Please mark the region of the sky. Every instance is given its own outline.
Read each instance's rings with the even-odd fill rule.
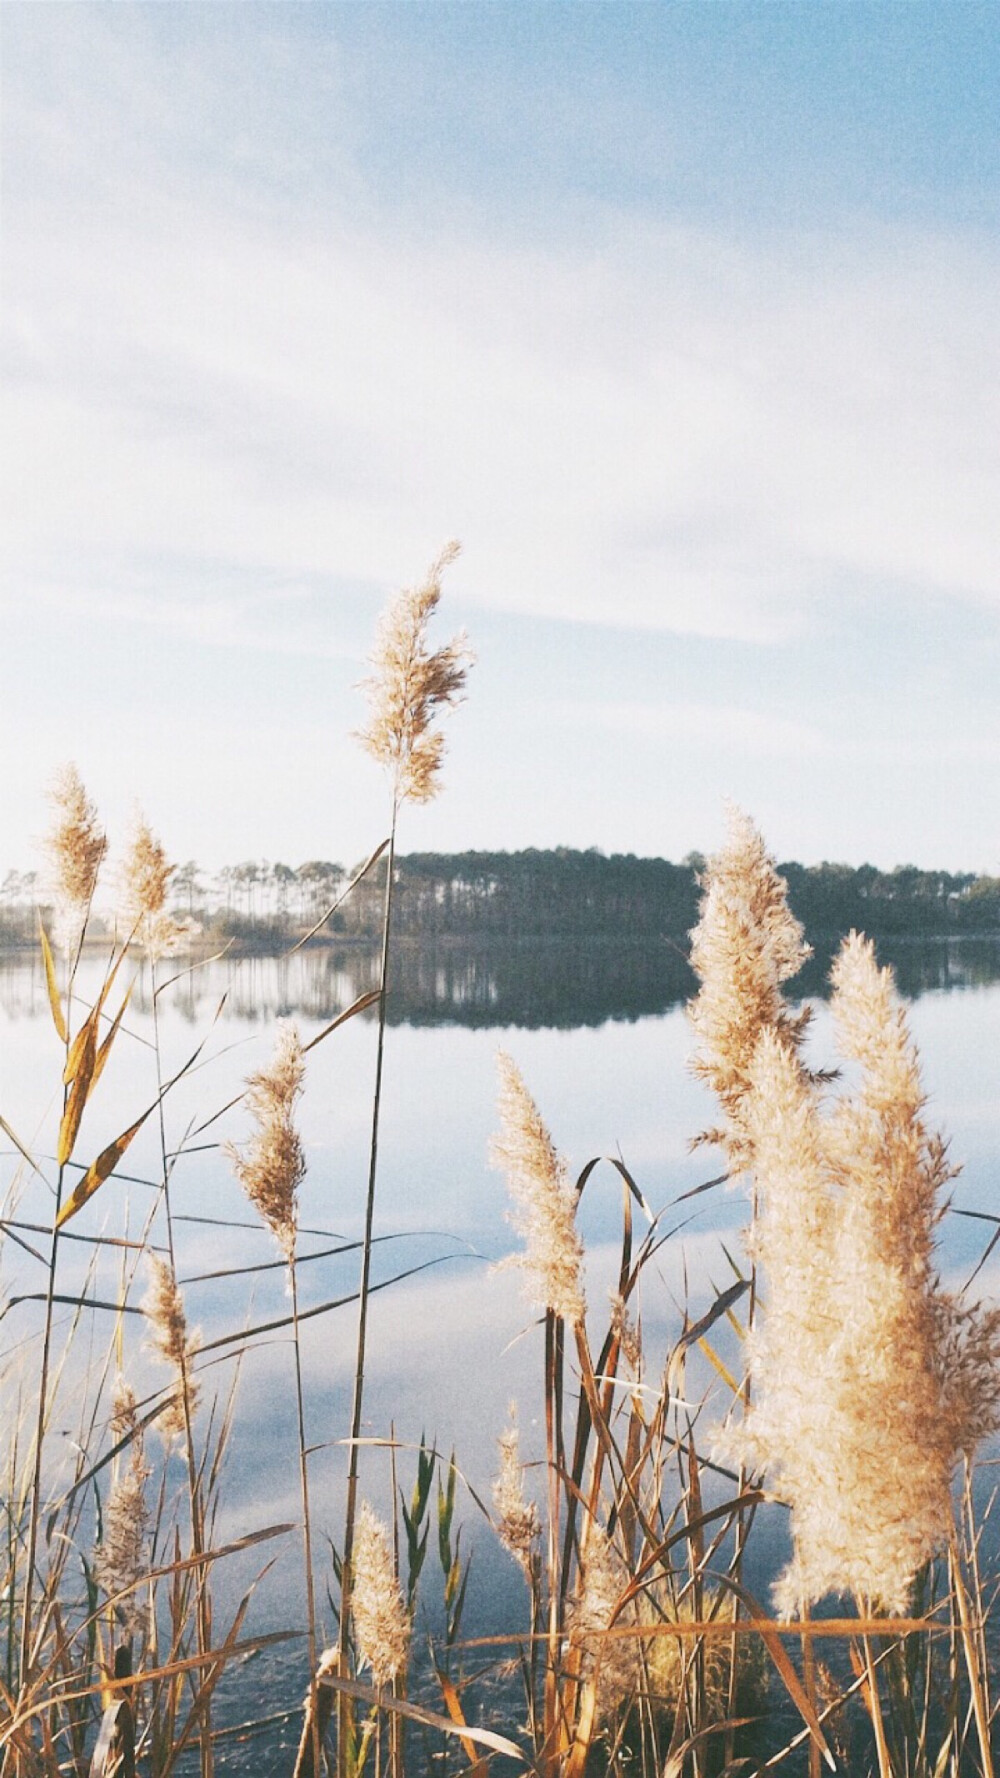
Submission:
[[[0,869],[37,865],[52,774],[73,758],[117,843],[137,802],[178,861],[360,859],[386,830],[387,786],[351,738],[366,714],[359,689],[380,609],[456,536],[433,641],[464,627],[478,656],[465,704],[451,716],[441,797],[403,815],[402,850],[577,846],[678,858],[719,845],[727,796],[753,814],[779,857],[1000,871],[1000,329],[1000,40],[993,3],[903,0],[407,0],[62,4],[1,6],[3,519],[0,547]]]

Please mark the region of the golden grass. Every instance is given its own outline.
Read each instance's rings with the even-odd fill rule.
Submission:
[[[881,1778],[991,1778],[994,1716],[983,1517],[974,1511],[972,1449],[999,1417],[1000,1319],[943,1293],[934,1275],[934,1234],[949,1167],[924,1118],[917,1056],[891,982],[859,939],[844,948],[834,980],[841,1048],[860,1079],[831,1091],[833,1075],[809,1073],[800,1054],[804,1017],[784,993],[805,948],[772,859],[750,822],[734,813],[729,848],[710,864],[693,955],[703,986],[692,1010],[699,1072],[716,1088],[726,1160],[751,1183],[751,1268],[678,1326],[668,1353],[649,1353],[642,1330],[665,1227],[620,1159],[570,1177],[515,1063],[502,1058],[501,1129],[492,1153],[508,1178],[540,1320],[538,1408],[545,1448],[525,1465],[514,1418],[500,1442],[492,1513],[436,1448],[386,1439],[397,1520],[383,1527],[359,1497],[359,1463],[392,923],[393,864],[399,807],[436,791],[442,750],[431,720],[460,696],[468,657],[462,639],[431,652],[425,640],[448,554],[387,615],[377,645],[367,745],[390,771],[393,827],[354,881],[382,860],[386,870],[380,983],[305,1045],[286,1026],[270,1066],[250,1075],[246,1107],[256,1128],[226,1151],[288,1268],[292,1312],[200,1343],[189,1331],[175,1261],[169,1097],[202,1051],[168,1079],[160,1053],[156,961],[171,866],[144,822],[132,838],[124,939],[115,943],[94,1005],[80,1009],[76,968],[106,840],[77,774],[60,780],[54,850],[65,907],[60,958],[42,932],[43,967],[56,1040],[55,1171],[2,1120],[17,1153],[4,1227],[46,1270],[41,1336],[3,1376],[7,1415],[0,1730],[4,1778],[114,1772],[116,1759],[165,1778],[193,1754],[209,1778],[225,1738],[212,1719],[218,1681],[237,1658],[302,1632],[298,1623],[267,1637],[247,1633],[252,1584],[221,1630],[211,1582],[216,1563],[299,1529],[309,1618],[296,1778],[414,1773],[447,1749],[479,1778],[498,1755],[541,1778],[685,1778],[845,1767],[852,1744]],[[346,1517],[331,1563],[332,1642],[321,1655],[298,1304],[297,1195],[305,1161],[293,1118],[307,1052],[372,1003],[380,1012],[359,1288],[305,1314],[359,1309],[349,1423],[321,1431],[349,1448]],[[236,1407],[210,1405],[209,1366],[287,1327],[294,1345],[301,1521],[217,1540],[224,1456]],[[128,1029],[128,958],[145,943],[153,976],[155,1090],[127,1130],[94,1159],[78,1161],[88,1108]],[[113,1179],[137,1130],[156,1118],[161,1170],[141,1230],[96,1236],[85,1289],[65,1285],[63,1249],[79,1211]],[[521,1569],[524,1617],[503,1636],[466,1637],[462,1623],[470,1568],[458,1515],[463,1497]],[[578,1206],[610,1179],[621,1205],[618,1274],[604,1310],[585,1302]],[[748,1553],[767,1490],[791,1509],[794,1557],[772,1613],[747,1588]],[[53,1429],[93,1311],[96,1257],[113,1250],[120,1263],[109,1338],[74,1378],[75,1437],[58,1455]],[[161,1392],[137,1401],[127,1370],[135,1315],[172,1373]],[[13,1212],[31,1173],[53,1187],[47,1253]],[[443,1626],[423,1664],[413,1624],[435,1564]],[[152,1430],[181,1450],[187,1494],[174,1500]],[[194,1146],[238,1101],[202,1114],[185,1137]],[[814,1618],[802,1610],[836,1594],[847,1602],[836,1618]],[[136,1268],[148,1251],[154,1289],[140,1308]],[[219,1269],[237,1297],[250,1267]],[[481,1721],[491,1679],[502,1714]],[[409,1499],[399,1484],[397,1462],[414,1465]],[[964,1493],[953,1508],[952,1483],[962,1454]]]

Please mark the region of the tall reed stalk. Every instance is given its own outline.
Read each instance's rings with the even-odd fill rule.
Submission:
[[[432,565],[420,587],[399,593],[381,617],[371,662],[374,671],[365,684],[369,702],[369,723],[358,737],[366,751],[388,772],[391,788],[391,816],[383,906],[374,1091],[358,1302],[357,1336],[349,1436],[348,1473],[341,1561],[339,1650],[342,1674],[349,1672],[354,1541],[358,1494],[359,1448],[362,1420],[388,989],[397,826],[400,809],[405,801],[427,802],[437,794],[444,751],[444,737],[431,729],[435,716],[456,704],[462,693],[472,655],[462,634],[435,651],[427,648],[427,626],[440,601],[442,572],[458,555],[458,544],[450,543]],[[349,1699],[343,1692],[338,1699],[338,1771],[347,1778],[352,1721]]]
[[[242,1148],[227,1143],[225,1151],[245,1192],[271,1230],[287,1264],[292,1311],[298,1451],[309,1664],[309,1697],[307,1705],[314,1778],[321,1773],[320,1735],[316,1705],[318,1653],[303,1382],[297,1271],[297,1193],[305,1174],[304,1152],[292,1113],[303,1088],[304,1054],[295,1026],[282,1023],[271,1065],[252,1074],[247,1083],[247,1103],[258,1128]]]
[[[179,1351],[179,1377],[192,1555],[202,1559],[206,1550],[203,1500],[195,1447],[193,1419],[193,1395],[189,1352],[183,1342]],[[152,1016],[157,1088],[157,1115],[161,1170],[161,1186],[170,1270],[175,1278],[177,1274],[174,1226],[170,1187],[171,1166],[167,1148],[164,1106],[164,1076],[159,1017],[159,993],[155,955],[150,956]],[[196,1569],[196,1621],[198,1654],[205,1658],[212,1647],[212,1626],[208,1571],[206,1567]],[[211,1688],[206,1688],[199,1740],[202,1778],[212,1778],[214,1764],[211,1731]]]
[[[167,1146],[165,1115],[166,1080],[161,1039],[159,961],[174,950],[184,933],[167,909],[167,896],[174,867],[144,818],[136,812],[121,873],[122,912],[132,937],[149,960],[160,1168],[160,1196],[163,1205],[170,1272],[176,1280],[177,1270],[171,1187],[171,1162]],[[190,1372],[190,1354],[183,1340],[177,1351],[192,1556],[203,1559],[205,1552],[204,1504],[196,1454],[193,1423],[194,1390]],[[200,1565],[196,1571],[196,1622],[198,1654],[207,1657],[213,1643],[208,1568]],[[199,1741],[202,1778],[212,1778],[214,1764],[211,1730],[211,1686],[206,1686]]]
[[[74,1044],[70,1040],[73,991],[95,887],[106,848],[106,836],[74,766],[65,767],[50,792],[56,818],[46,843],[53,871],[58,932],[65,970],[62,996],[57,985],[52,957],[44,927],[41,934],[51,1009],[64,1054],[62,1117],[58,1142],[53,1225],[51,1231],[34,1445],[23,1601],[20,1682],[22,1693],[29,1685],[33,1656],[33,1597],[42,1496],[43,1451],[49,1404],[49,1377],[55,1291],[66,1164],[71,1155],[97,1055],[97,1020],[88,1019]]]

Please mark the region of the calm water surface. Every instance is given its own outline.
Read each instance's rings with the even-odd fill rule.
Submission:
[[[572,1170],[597,1155],[621,1155],[655,1213],[720,1168],[710,1151],[692,1157],[689,1139],[712,1119],[712,1103],[687,1070],[691,1041],[682,1003],[692,987],[685,963],[668,945],[657,954],[526,946],[508,953],[402,955],[388,1031],[376,1225],[376,1283],[399,1280],[372,1299],[365,1432],[414,1447],[424,1433],[456,1456],[471,1484],[488,1499],[497,1438],[512,1398],[518,1401],[525,1456],[543,1453],[540,1335],[513,1272],[492,1268],[513,1246],[502,1180],[488,1165],[498,1047],[512,1053]],[[362,953],[328,952],[203,966],[160,996],[160,1038],[167,1075],[203,1046],[197,1063],[164,1103],[181,1276],[190,1318],[207,1341],[288,1313],[282,1269],[252,1270],[277,1255],[238,1189],[218,1144],[247,1134],[238,1106],[207,1125],[270,1054],[276,1017],[294,1017],[306,1043],[372,982],[373,961]],[[1000,946],[967,942],[890,948],[921,1052],[931,1123],[947,1132],[963,1170],[953,1193],[956,1208],[999,1215],[997,1083],[1000,1066]],[[331,1252],[362,1233],[375,1042],[374,1019],[359,1016],[311,1052],[300,1118],[309,1170],[300,1197],[301,1292],[305,1309],[348,1295],[357,1286],[357,1251]],[[298,1515],[291,1347],[282,1331],[256,1339],[242,1361],[219,1527],[222,1538]],[[0,1113],[40,1158],[54,1149],[62,1061],[36,959],[0,957]],[[719,1189],[666,1213],[664,1227],[677,1229],[647,1280],[642,1306],[651,1380],[677,1332],[685,1299],[696,1314],[730,1275],[721,1244],[736,1252],[745,1209],[739,1197]],[[356,1319],[353,1304],[310,1318],[303,1330],[314,1511],[319,1525],[338,1535]],[[157,1087],[148,971],[137,979],[121,1036],[84,1121],[77,1153],[86,1163],[153,1101]],[[77,1234],[140,1232],[155,1203],[160,1146],[152,1117],[123,1164],[71,1226]],[[495,1628],[523,1621],[522,1581],[511,1563],[497,1556],[470,1496],[460,1507],[474,1561],[466,1627]],[[605,1166],[590,1180],[580,1213],[590,1264],[588,1296],[596,1323],[615,1269],[622,1200],[616,1174]],[[45,1267],[7,1239],[0,1283],[11,1302],[0,1331],[3,1352],[19,1348],[29,1366],[37,1349],[38,1303]],[[93,1262],[92,1295],[115,1299],[120,1261],[81,1241],[61,1246],[59,1289],[78,1289]],[[286,1549],[261,1592],[256,1623],[301,1622],[296,1548]],[[943,1224],[941,1266],[958,1283],[974,1268],[991,1225],[951,1213]],[[23,1178],[8,1152],[2,1164],[20,1222],[50,1225],[53,1199],[46,1180]],[[821,961],[803,985],[816,1004],[811,1056],[817,1064],[833,1060]],[[141,1318],[127,1323],[128,1367],[146,1388],[165,1380],[144,1349]],[[363,1453],[362,1488],[388,1509],[389,1455],[376,1445]],[[72,1387],[58,1400],[52,1451],[76,1437]],[[271,1660],[271,1677],[300,1695],[304,1661],[292,1653]],[[227,1348],[203,1374],[206,1393],[227,1391],[237,1367]],[[94,1355],[104,1349],[112,1317],[91,1309],[81,1339]],[[88,958],[78,978],[81,1002],[88,1003],[100,981],[100,962]],[[249,1560],[230,1564],[223,1589],[232,1598],[256,1568]],[[991,1259],[976,1288],[996,1295],[1000,1273]],[[397,1456],[399,1479],[409,1490],[414,1462],[406,1447]],[[780,1528],[761,1542],[763,1564],[774,1559]]]

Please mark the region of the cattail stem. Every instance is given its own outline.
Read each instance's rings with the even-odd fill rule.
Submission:
[[[394,801],[387,859],[384,898],[376,1059],[367,1197],[359,1290],[358,1330],[352,1405],[344,1537],[342,1554],[339,1646],[343,1673],[348,1673],[354,1532],[357,1506],[359,1441],[362,1416],[368,1309],[384,1051],[387,990],[398,800]],[[338,1771],[341,1778],[346,1778],[349,1706],[345,1693],[338,1698]]]

